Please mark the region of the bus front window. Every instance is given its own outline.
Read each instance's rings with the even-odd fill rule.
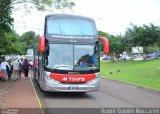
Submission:
[[[89,21],[76,19],[60,20],[56,20],[48,19],[47,24],[47,33],[49,34],[66,35],[95,35],[96,33],[96,29],[95,24]]]
[[[99,67],[98,54],[95,50],[94,52],[94,48],[95,46],[93,45],[75,45],[74,50],[75,61],[74,66],[75,64],[75,70],[87,70],[100,68]]]
[[[91,70],[99,68],[98,53],[99,52],[95,51],[95,45],[85,45],[61,44],[49,44],[49,53],[47,53],[46,58],[47,63],[46,66],[47,67],[51,69],[68,70],[73,70],[80,71],[87,70]]]
[[[55,69],[71,70],[73,70],[73,45],[65,44],[49,44],[49,52],[47,58],[46,58],[48,62],[48,64],[46,64],[48,68]]]

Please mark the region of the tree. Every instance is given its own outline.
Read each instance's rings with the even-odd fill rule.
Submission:
[[[112,35],[101,31],[98,31],[98,35],[99,37],[103,37],[108,38],[110,47],[110,53],[121,53],[125,50],[127,49],[127,45],[124,43],[123,43],[125,40],[126,39],[122,36],[121,35],[117,36]],[[104,44],[100,43],[101,52],[103,49],[103,45]]]
[[[26,45],[24,45],[25,51],[26,53],[27,49],[33,49],[33,47],[35,44],[35,42],[37,42],[40,36],[39,35],[35,35],[37,34],[33,31],[30,31],[23,33],[21,37],[20,35],[20,41]]]
[[[138,26],[131,24],[131,27],[127,29],[125,36],[127,40],[126,41],[130,44],[129,47],[142,46],[146,49],[148,50],[145,51],[150,51],[149,49],[152,49],[150,48],[156,45],[157,46],[159,45],[160,33],[160,27],[156,26],[152,24],[148,25]]]
[[[13,19],[11,16],[12,12],[16,5],[23,4],[23,6],[27,9],[31,9],[35,8],[42,11],[47,10],[49,10],[49,8],[53,8],[54,7],[55,9],[72,8],[75,4],[72,2],[68,0],[1,0],[0,3],[0,41],[1,39],[0,46],[0,54],[7,54],[15,52],[16,53],[21,53],[24,51],[22,50],[20,51],[21,48],[18,48],[12,44],[13,36],[17,38],[17,37],[13,31],[12,29]],[[23,44],[19,44],[17,39],[14,43],[21,47],[20,45],[25,45]],[[34,42],[27,42],[27,44],[31,44]],[[30,47],[26,47],[28,48],[32,47],[33,46],[29,45]],[[30,41],[32,40],[27,40]],[[6,45],[3,45],[4,44]]]
[[[146,52],[146,53],[160,49],[160,27],[158,26],[156,26],[151,23],[152,24],[147,25],[139,26],[131,24],[129,28],[128,27],[124,36],[120,35],[115,36],[104,32],[102,31],[98,31],[98,35],[101,37],[105,37],[108,38],[110,46],[110,52],[111,54],[116,52],[117,53],[119,54],[123,52],[124,51],[131,52],[132,47],[134,47],[139,46],[144,48],[144,52]],[[103,44],[100,43],[101,52],[103,49]]]
[[[48,10],[49,11],[53,11],[55,9],[64,9],[68,8],[70,9],[74,6],[75,6],[74,2],[67,0],[10,0],[12,1],[11,4],[13,6],[17,5],[18,4],[23,4],[24,7],[27,8],[31,9],[36,8],[37,10],[44,11]]]
[[[11,0],[1,0],[0,3],[0,41],[1,39],[0,46],[0,55],[6,54],[8,51],[8,53],[12,53],[12,51],[10,50],[12,46],[12,42],[10,42],[14,39],[9,39],[10,37],[8,36],[9,32],[12,32],[11,25],[12,27],[13,18],[11,16],[11,8],[12,10],[11,4]]]
[[[2,36],[2,33],[6,32],[10,32],[11,31],[12,21],[13,23],[13,18],[11,16],[12,12],[11,8],[12,10],[11,1],[12,0],[1,0],[0,3],[0,28],[1,32],[0,32]]]
[[[11,33],[5,33],[3,38],[1,38],[1,42],[4,42],[2,43],[4,44],[0,43],[0,55],[12,54],[16,54],[14,53],[19,54],[23,54],[24,47],[23,49],[24,45],[25,44],[20,43],[19,39],[19,35],[13,32],[9,32]]]

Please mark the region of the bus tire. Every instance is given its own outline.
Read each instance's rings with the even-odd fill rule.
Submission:
[[[44,93],[45,92],[40,86],[40,91]]]

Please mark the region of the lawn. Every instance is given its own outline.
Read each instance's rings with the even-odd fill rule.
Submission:
[[[126,63],[119,61],[121,62],[114,62],[116,63],[104,61],[101,62],[101,77],[110,79],[115,80],[122,82],[127,83],[141,87],[153,90],[158,91],[160,92],[160,59],[158,59],[156,60],[137,61],[127,61]]]

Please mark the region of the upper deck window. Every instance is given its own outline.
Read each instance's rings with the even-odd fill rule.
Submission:
[[[72,19],[58,20],[48,19],[47,22],[47,29],[46,29],[48,34],[66,35],[96,35],[96,28],[94,23],[90,21],[77,19]]]

